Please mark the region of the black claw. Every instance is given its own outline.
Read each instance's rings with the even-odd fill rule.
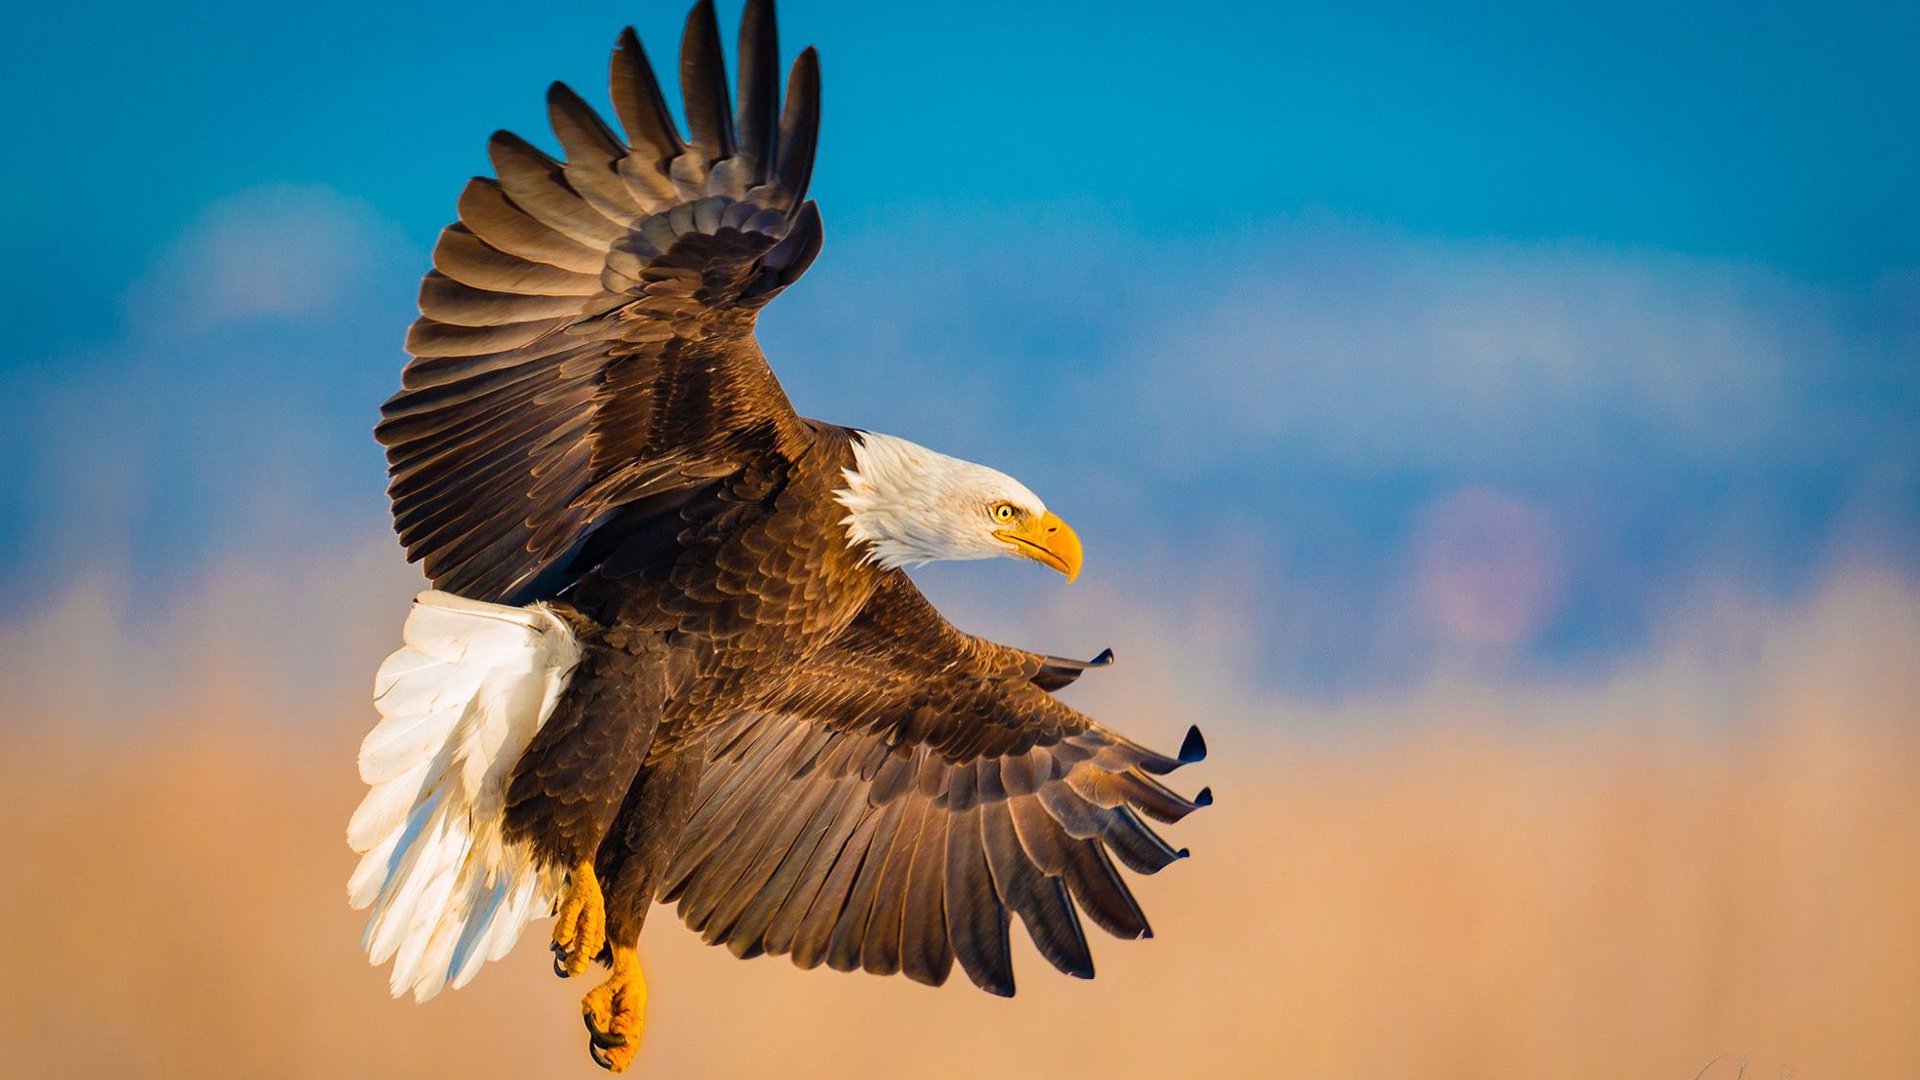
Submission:
[[[589,1053],[595,1063],[604,1069],[611,1071],[614,1067],[611,1059],[606,1052],[598,1043],[590,1042]]]
[[[1114,651],[1110,648],[1106,648],[1090,661],[1088,665],[1094,667],[1105,666],[1114,662]]]
[[[563,954],[559,954],[556,948],[556,955],[553,961],[553,970],[555,975],[560,978],[565,979],[570,978],[571,974],[567,969],[565,959]]]
[[[1212,806],[1213,802],[1213,796],[1210,785],[1202,788],[1192,801],[1196,808]]]
[[[610,1032],[604,1032],[595,1026],[594,1019],[591,1015],[583,1012],[582,1016],[583,1022],[590,1034],[590,1041],[593,1045],[604,1048],[614,1048],[626,1045],[628,1041],[626,1036],[618,1033]]]
[[[1200,761],[1206,757],[1207,749],[1204,738],[1196,724],[1190,728],[1179,750],[1178,759],[1183,764],[1188,764]]]

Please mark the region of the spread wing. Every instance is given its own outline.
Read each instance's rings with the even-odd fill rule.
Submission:
[[[1013,993],[1009,925],[1017,915],[1042,955],[1059,970],[1084,978],[1094,974],[1079,912],[1122,939],[1150,936],[1149,925],[1112,860],[1151,874],[1179,857],[1142,819],[1174,822],[1212,799],[1207,791],[1188,801],[1154,779],[1205,754],[1196,729],[1175,758],[1148,751],[1071,709],[1049,694],[1088,665],[1023,652],[962,634],[945,621],[902,573],[894,572],[845,635],[814,662],[794,691],[767,712],[739,716],[714,733],[694,814],[661,891],[691,927],[740,955],[790,954],[799,966],[895,973],[938,986],[957,961],[976,985],[1000,995]]]
[[[802,429],[751,334],[757,310],[807,268],[822,242],[818,211],[804,198],[814,158],[819,114],[819,66],[811,48],[793,63],[782,110],[772,3],[751,0],[742,19],[737,112],[731,107],[712,3],[696,6],[685,25],[680,73],[690,135],[683,138],[666,108],[646,54],[629,28],[612,58],[612,99],[626,139],[615,134],[572,90],[556,82],[548,94],[550,117],[566,160],[555,160],[514,134],[497,132],[488,146],[498,177],[472,179],[458,201],[459,221],[443,231],[420,291],[421,316],[409,331],[403,389],[387,403],[375,435],[387,448],[394,522],[402,544],[439,588],[475,598],[521,603],[553,588],[535,580],[559,564],[609,509],[711,482],[740,468],[744,457],[792,446]]]

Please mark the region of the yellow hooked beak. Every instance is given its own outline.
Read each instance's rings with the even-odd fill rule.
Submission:
[[[1012,546],[1016,553],[1044,564],[1066,575],[1069,583],[1076,578],[1082,566],[1082,547],[1075,531],[1051,511],[1039,518],[1028,520],[1014,527],[996,530],[993,535]]]

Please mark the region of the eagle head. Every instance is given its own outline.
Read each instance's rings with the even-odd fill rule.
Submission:
[[[1032,559],[1075,579],[1082,565],[1082,548],[1076,533],[1024,485],[995,469],[935,452],[900,438],[860,431],[852,439],[855,466],[842,471],[846,484],[835,496],[849,512],[843,520],[851,545],[866,545],[868,559],[889,569],[942,560],[971,560],[1015,556]]]

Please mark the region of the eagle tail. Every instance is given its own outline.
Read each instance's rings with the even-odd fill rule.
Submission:
[[[570,626],[546,604],[511,608],[430,590],[419,594],[404,626],[404,645],[384,662],[375,678],[375,703],[381,718],[362,744],[358,770],[370,789],[348,824],[348,842],[362,857],[348,884],[350,906],[371,911],[361,943],[375,966],[393,960],[390,984],[395,997],[411,991],[418,1002],[470,980],[484,961],[505,955],[527,921],[549,915],[564,883],[564,868],[543,867],[522,841],[509,841],[502,832],[506,786],[516,763],[559,699],[580,657],[579,643]]]

